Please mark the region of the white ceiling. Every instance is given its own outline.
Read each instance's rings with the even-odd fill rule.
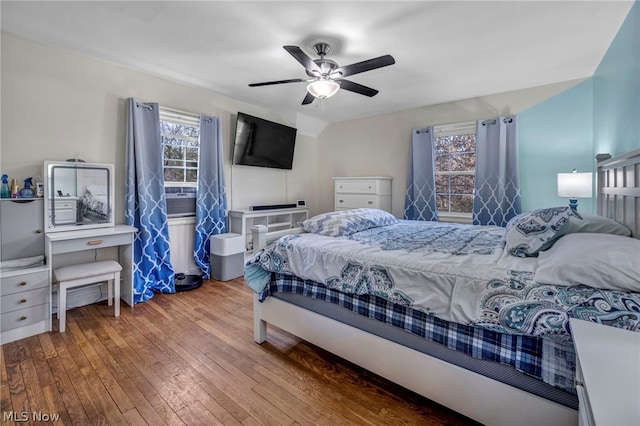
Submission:
[[[196,1],[129,1],[15,2],[2,0],[1,4],[1,29],[52,45],[66,48],[169,79],[203,87],[232,98],[282,113],[286,117],[305,117],[329,123],[592,76],[634,1],[337,1]],[[283,49],[282,45],[297,45],[315,59],[312,45],[319,41],[329,42],[333,49],[327,57],[342,66],[386,54],[394,55],[395,65],[351,76],[350,80],[379,90],[380,94],[371,98],[342,90],[333,97],[304,107],[305,83],[249,88],[248,83],[306,77],[303,67]]]

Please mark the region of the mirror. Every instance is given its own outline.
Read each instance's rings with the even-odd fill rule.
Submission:
[[[95,163],[46,161],[44,165],[45,185],[44,192],[45,196],[44,204],[46,223],[45,232],[49,232],[114,226],[114,195],[113,191],[114,181],[114,166],[110,164],[99,164]]]

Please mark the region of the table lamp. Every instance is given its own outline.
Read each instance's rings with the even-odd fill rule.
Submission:
[[[578,173],[574,168],[572,173],[558,173],[557,178],[557,196],[562,197],[569,198],[569,204],[572,209],[577,210],[578,204],[577,198],[592,198],[592,172],[584,172]]]

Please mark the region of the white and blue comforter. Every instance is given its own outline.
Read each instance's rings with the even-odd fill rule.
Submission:
[[[568,337],[570,316],[640,331],[640,294],[598,289],[581,285],[568,287],[536,283],[533,278],[538,258],[520,258],[509,254],[505,249],[505,228],[429,222],[401,221],[396,224],[373,228],[341,237],[329,237],[310,233],[285,236],[259,253],[246,264],[245,279],[255,292],[260,293],[269,282],[272,272],[294,275],[323,284],[329,288],[356,295],[371,294],[434,315],[443,320],[487,328],[500,332],[542,336]]]

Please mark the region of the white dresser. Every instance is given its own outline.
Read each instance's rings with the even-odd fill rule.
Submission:
[[[334,187],[335,199],[334,208],[336,211],[360,208],[375,208],[391,212],[391,177],[334,177]]]
[[[72,224],[78,221],[77,211],[78,197],[71,196],[67,197],[55,197],[53,200],[49,198],[48,209],[48,221],[57,225],[68,224]],[[52,207],[55,206],[54,213],[55,211],[55,221],[52,217]]]
[[[49,269],[47,265],[0,271],[0,344],[6,343],[48,331],[50,327],[50,298]],[[44,255],[43,199],[1,199],[0,204],[0,232],[1,256],[2,261],[16,261]]]
[[[571,319],[570,323],[576,352],[576,389],[579,401],[579,426],[610,425],[640,425],[640,333],[575,319]]]

